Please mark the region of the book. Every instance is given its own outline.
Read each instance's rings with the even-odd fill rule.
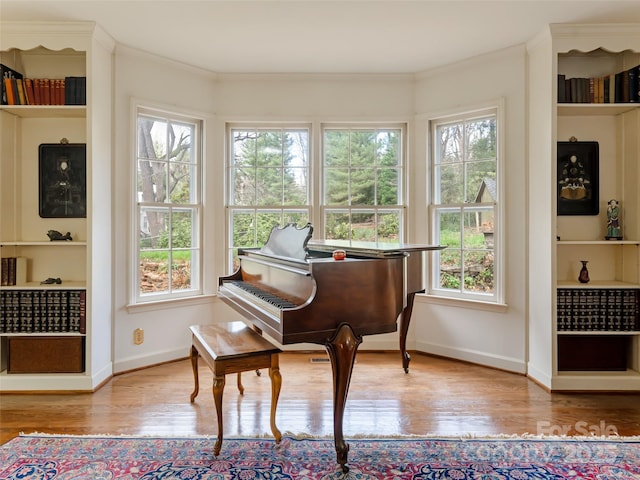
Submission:
[[[9,99],[8,95],[6,79],[22,79],[23,75],[19,72],[3,64],[0,64],[0,73],[2,80],[2,85],[0,85],[2,89],[2,94],[0,100],[1,105],[15,105],[15,99],[13,103],[9,103]]]
[[[629,79],[629,86],[628,101],[632,103],[638,102],[638,73],[637,66],[628,70],[627,71],[627,75]]]
[[[20,105],[28,105],[26,94],[24,87],[23,79],[16,79],[17,89]]]
[[[32,79],[33,88],[34,102],[35,105],[42,105],[40,79]]]
[[[24,81],[25,92],[27,99],[27,103],[30,105],[36,105],[35,97],[34,94],[33,83],[32,79],[28,78],[25,78]]]

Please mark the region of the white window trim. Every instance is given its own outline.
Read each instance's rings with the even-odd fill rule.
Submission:
[[[401,214],[400,242],[405,242],[408,235],[408,214],[407,210],[408,198],[408,183],[409,161],[408,155],[409,129],[409,121],[379,121],[351,122],[328,121],[320,123],[317,133],[319,151],[317,161],[318,178],[314,179],[314,183],[319,185],[319,191],[318,202],[316,210],[319,218],[319,227],[316,231],[321,232],[324,239],[326,211],[343,211],[352,213],[364,210],[373,210],[377,214],[386,210],[400,210]],[[400,173],[399,177],[400,183],[400,205],[343,206],[327,206],[324,202],[325,194],[324,139],[324,129],[336,129],[340,130],[357,129],[373,129],[400,129],[402,137],[400,145],[401,153]]]
[[[497,126],[496,132],[497,140],[497,191],[498,201],[495,209],[494,232],[494,295],[457,292],[435,288],[438,283],[437,270],[435,262],[431,263],[427,277],[427,293],[423,296],[430,297],[429,303],[434,303],[476,308],[471,305],[486,305],[488,309],[493,310],[494,305],[500,312],[506,305],[506,281],[505,272],[506,255],[505,232],[505,196],[506,161],[505,156],[506,148],[505,99],[501,97],[487,102],[425,115],[427,132],[427,183],[429,190],[427,212],[431,243],[436,243],[436,208],[433,203],[433,195],[436,190],[436,179],[434,173],[434,148],[432,134],[433,122],[440,122],[486,111],[495,111]]]
[[[139,234],[138,201],[130,201],[129,242],[130,242],[128,268],[129,287],[128,291],[129,301],[127,307],[128,311],[161,308],[175,302],[183,303],[192,300],[199,303],[205,296],[203,288],[204,276],[203,264],[204,252],[203,234],[204,230],[204,177],[206,117],[203,113],[170,105],[160,104],[142,99],[132,98],[130,102],[130,160],[130,199],[135,199],[137,195],[137,128],[138,116],[141,111],[163,115],[188,118],[200,123],[198,178],[197,180],[198,194],[197,210],[199,218],[197,228],[199,251],[196,276],[198,284],[196,288],[170,293],[163,293],[156,295],[141,296],[139,292],[138,268],[139,260]]]

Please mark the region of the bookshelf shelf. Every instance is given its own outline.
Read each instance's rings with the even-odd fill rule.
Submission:
[[[558,246],[586,245],[605,245],[609,246],[632,245],[640,246],[640,240],[624,240],[620,241],[614,240],[609,241],[605,240],[560,240],[556,242]]]
[[[87,290],[86,282],[78,281],[64,281],[60,284],[42,284],[38,282],[28,282],[24,284],[7,286],[2,286],[2,290]]]
[[[557,289],[583,289],[587,290],[592,289],[640,289],[640,284],[611,280],[592,280],[588,283],[584,284],[577,281],[557,281]]]
[[[58,241],[54,242],[46,241],[4,241],[0,243],[0,247],[5,246],[26,246],[49,247],[82,247],[88,244],[84,241]]]
[[[558,335],[593,335],[597,336],[608,335],[629,335],[633,336],[640,335],[640,330],[620,331],[599,331],[595,330],[587,331],[559,330],[557,332]]]
[[[12,105],[0,105],[0,110],[4,111],[21,118],[82,118],[86,116],[86,106],[63,106],[57,105],[53,106],[37,105],[20,105],[16,106]]]
[[[587,103],[583,104],[573,104],[559,103],[557,106],[557,112],[558,116],[605,116],[616,115],[635,110],[640,108],[640,104],[628,103],[600,104],[591,104]]]

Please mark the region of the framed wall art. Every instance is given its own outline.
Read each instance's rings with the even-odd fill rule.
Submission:
[[[40,144],[39,149],[39,216],[45,218],[67,218],[71,217],[86,218],[86,144],[75,144],[67,143],[63,140],[60,144]]]
[[[557,215],[597,215],[599,211],[599,142],[591,141],[581,142],[573,141],[557,142]]]

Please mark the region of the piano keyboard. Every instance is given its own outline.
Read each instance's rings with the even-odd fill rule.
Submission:
[[[229,281],[224,283],[228,286],[229,284],[233,285],[250,294],[278,308],[278,309],[293,308],[297,306],[297,305],[287,300],[266,291],[251,283],[243,281]]]

